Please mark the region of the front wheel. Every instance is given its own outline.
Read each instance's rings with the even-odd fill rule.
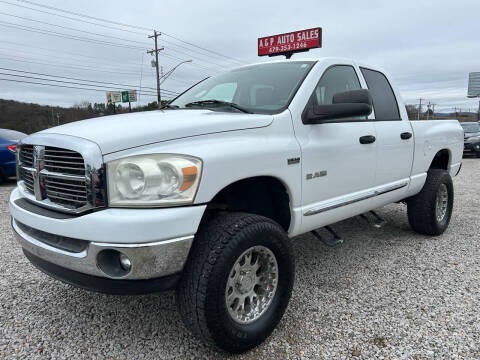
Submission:
[[[409,199],[407,203],[408,220],[413,230],[422,234],[431,235],[440,235],[447,229],[452,215],[454,195],[453,183],[450,175],[446,170],[436,169],[432,169],[428,171],[426,182],[420,193]]]
[[[294,262],[289,240],[282,228],[272,220],[256,215],[241,213],[230,213],[218,217],[202,225],[198,232],[177,291],[177,301],[183,321],[192,332],[207,342],[212,343],[224,350],[237,353],[246,351],[258,345],[269,336],[282,317],[290,299],[294,278]]]

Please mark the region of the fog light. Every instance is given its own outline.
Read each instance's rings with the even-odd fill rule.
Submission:
[[[131,270],[132,266],[131,260],[124,254],[116,250],[112,249],[106,249],[101,251],[97,255],[97,264],[99,269],[104,273],[110,277],[114,278],[118,278],[126,276]]]
[[[120,256],[120,263],[122,267],[125,271],[130,271],[131,267],[131,262],[130,260],[125,254],[121,253]]]

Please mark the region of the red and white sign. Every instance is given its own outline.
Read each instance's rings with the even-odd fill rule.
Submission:
[[[287,53],[305,51],[312,48],[321,47],[322,32],[322,28],[313,28],[294,32],[281,34],[258,38],[258,56],[273,55],[281,55]]]

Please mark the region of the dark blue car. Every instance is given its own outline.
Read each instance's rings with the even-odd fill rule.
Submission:
[[[16,175],[16,161],[15,156],[16,146],[18,142],[22,139],[28,135],[17,131],[5,129],[0,129],[0,183],[8,178]]]

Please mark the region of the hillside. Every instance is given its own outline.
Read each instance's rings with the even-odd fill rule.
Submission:
[[[89,118],[113,114],[114,110],[113,105],[106,106],[104,103],[97,103],[93,104],[86,102],[68,108],[62,107],[54,107],[8,100],[0,99],[0,128],[5,128],[20,131],[29,134],[61,124],[72,122]],[[143,107],[132,109],[132,111],[143,111],[156,109],[156,101]],[[117,105],[115,109],[116,113],[128,112],[128,108]]]

